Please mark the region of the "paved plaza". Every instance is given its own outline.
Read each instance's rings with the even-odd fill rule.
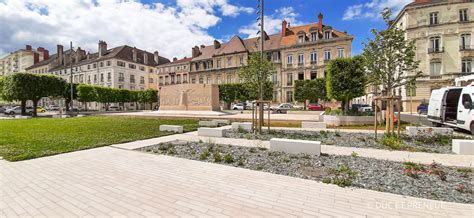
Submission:
[[[48,157],[18,162],[8,162],[0,159],[1,187],[0,217],[31,216],[193,216],[287,216],[381,216],[439,216],[472,217],[474,210],[473,205],[444,202],[403,196],[361,189],[342,188],[314,181],[221,165],[171,157],[144,153],[127,149],[144,146],[148,144],[183,137],[183,135],[175,135],[159,138],[75,152]],[[193,138],[195,133],[186,133],[186,137]]]

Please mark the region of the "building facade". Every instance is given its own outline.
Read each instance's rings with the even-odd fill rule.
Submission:
[[[416,60],[420,61],[419,69],[424,74],[413,83],[401,89],[404,111],[416,111],[416,107],[422,102],[428,102],[432,90],[442,87],[454,85],[454,80],[459,77],[473,74],[472,64],[474,60],[474,43],[473,39],[474,27],[474,2],[471,0],[416,0],[409,4],[399,13],[394,22],[393,27],[399,28],[406,31],[406,38],[410,40],[416,40]]]
[[[159,88],[155,85],[158,81],[152,76],[156,74],[156,66],[170,62],[169,60],[160,56],[158,52],[151,53],[132,47],[126,45],[108,49],[105,41],[99,41],[98,46],[98,51],[94,53],[87,53],[79,47],[76,51],[64,51],[62,45],[57,45],[57,53],[53,55],[50,60],[40,62],[28,68],[28,72],[35,73],[44,69],[49,73],[59,76],[70,82],[72,73],[72,81],[77,84],[87,84],[91,85],[132,90],[144,90],[150,88]],[[133,109],[137,109],[134,104],[120,105],[124,108]],[[88,108],[97,109],[98,103],[89,103]]]
[[[25,72],[27,68],[41,61],[49,59],[49,51],[41,47],[36,48],[38,49],[33,49],[31,45],[26,45],[25,49],[20,49],[0,59],[0,76],[5,76],[12,73]]]
[[[329,60],[340,57],[351,57],[352,43],[353,37],[344,32],[338,31],[327,25],[323,25],[323,15],[319,14],[317,23],[293,27],[283,20],[281,31],[275,34],[269,35],[264,34],[264,49],[265,55],[276,67],[269,78],[274,85],[273,102],[294,102],[294,81],[307,79],[324,78],[326,66]],[[239,69],[247,64],[248,57],[251,53],[260,51],[260,42],[258,38],[242,39],[238,36],[234,36],[227,43],[220,43],[216,39],[212,45],[204,45],[192,47],[192,57],[175,64],[179,65],[190,66],[178,74],[176,69],[172,69],[173,62],[158,69],[160,80],[159,84],[163,85],[172,84],[177,81],[177,77],[180,73],[182,79],[187,73],[188,83],[213,84],[236,83],[240,82],[238,75]]]

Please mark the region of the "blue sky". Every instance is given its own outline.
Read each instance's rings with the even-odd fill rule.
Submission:
[[[54,53],[57,44],[67,45],[71,40],[75,46],[96,53],[98,40],[105,40],[111,48],[125,44],[149,51],[158,51],[167,58],[189,56],[194,45],[211,44],[214,39],[225,41],[237,34],[243,38],[251,37],[257,32],[255,8],[258,0],[69,0],[65,1],[51,0],[0,0],[0,39],[0,56],[24,47],[27,44],[37,47],[42,46]],[[324,14],[323,23],[341,31],[346,31],[355,37],[353,44],[353,54],[359,54],[363,47],[362,43],[369,37],[371,28],[383,28],[384,24],[377,14],[385,7],[393,8],[396,13],[411,0],[266,0],[266,30],[270,33],[280,31],[281,22],[284,18],[293,25],[317,22],[317,16],[320,12]]]

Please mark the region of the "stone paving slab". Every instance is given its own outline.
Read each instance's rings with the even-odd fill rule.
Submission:
[[[1,183],[0,217],[37,216],[65,216],[69,217],[86,216],[212,216],[226,217],[259,216],[265,217],[324,216],[436,216],[473,217],[474,205],[435,201],[367,190],[343,188],[314,181],[209,163],[107,147],[98,148],[18,162],[0,161]]]

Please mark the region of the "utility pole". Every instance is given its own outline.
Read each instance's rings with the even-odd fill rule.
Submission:
[[[73,48],[72,41],[70,41],[70,58],[71,56],[70,65],[70,108],[71,116],[73,113],[73,63],[72,56]]]
[[[264,27],[264,0],[258,0],[259,4],[256,7],[260,9],[257,12],[260,16],[256,19],[261,21],[258,25],[260,26],[259,34],[260,32],[260,42],[261,64],[263,63],[264,57],[264,44],[265,40]],[[263,96],[263,86],[262,82],[265,78],[260,78],[264,76],[264,72],[260,72],[259,79],[261,81],[259,85],[259,89],[260,93],[259,100],[260,101],[259,106],[259,119],[258,130],[261,135],[262,132],[262,127],[264,123],[264,115]],[[263,71],[262,67],[260,70]]]

